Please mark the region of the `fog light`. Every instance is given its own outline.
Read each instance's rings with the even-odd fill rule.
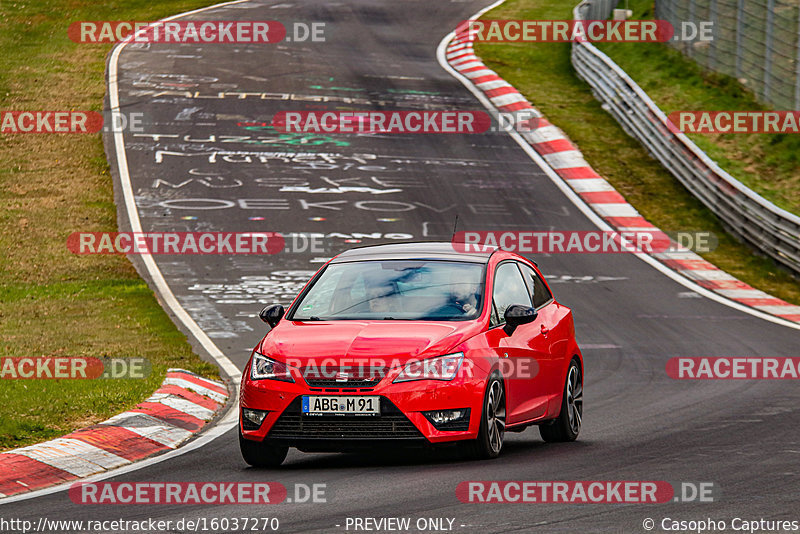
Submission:
[[[242,411],[242,424],[244,429],[249,430],[255,430],[259,429],[265,418],[268,412],[266,411],[243,408]]]
[[[437,430],[458,431],[467,431],[469,424],[470,408],[463,408],[461,409],[439,410],[423,412],[425,416]]]

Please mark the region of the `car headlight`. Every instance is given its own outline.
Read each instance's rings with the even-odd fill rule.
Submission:
[[[252,380],[270,379],[291,382],[295,382],[290,374],[288,366],[285,364],[269,358],[257,352],[254,351],[251,366],[250,376]]]
[[[450,381],[454,379],[460,368],[464,358],[464,354],[460,352],[443,356],[407,363],[398,376],[394,379],[393,383],[418,380],[435,380]]]

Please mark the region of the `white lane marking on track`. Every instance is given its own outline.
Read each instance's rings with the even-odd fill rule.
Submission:
[[[179,303],[151,255],[147,254],[140,254],[141,258],[164,303],[194,336],[231,379],[234,383],[241,375],[238,369],[213,342],[188,313]],[[134,198],[125,149],[123,131],[118,128],[114,133],[114,143],[117,162],[126,210],[131,227],[131,232],[143,232]],[[110,112],[115,113],[120,113],[119,91],[118,84],[118,63],[121,52],[130,41],[125,40],[113,49],[109,63],[109,90]],[[169,20],[204,10],[204,8],[164,19],[153,24],[158,25]],[[247,0],[234,0],[236,1],[216,6],[240,3]]]
[[[655,258],[643,253],[632,253],[638,258],[674,281],[716,302],[737,310],[770,322],[794,329],[800,330],[800,324],[770,315],[738,303],[702,287],[661,263]],[[506,131],[562,192],[591,222],[601,230],[614,231],[612,227],[595,213],[546,162],[520,134],[512,129]],[[445,54],[449,41],[455,36],[455,32],[451,32],[442,39],[437,49],[436,56],[440,66],[463,84],[487,109],[491,110],[495,108],[485,95],[466,77],[448,64]],[[469,20],[475,20],[490,10],[502,4],[506,0],[499,0],[474,14]],[[681,271],[687,274],[694,271]]]

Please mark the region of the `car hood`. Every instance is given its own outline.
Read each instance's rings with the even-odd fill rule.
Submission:
[[[477,321],[439,322],[405,321],[358,321],[282,322],[265,337],[260,346],[262,354],[303,368],[309,362],[319,366],[322,360],[328,359],[328,365],[349,364],[353,360],[359,361],[381,359],[396,365],[409,360],[447,354],[462,342],[481,331],[481,324]]]

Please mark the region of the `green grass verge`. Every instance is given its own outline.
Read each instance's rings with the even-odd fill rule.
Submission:
[[[707,71],[675,49],[660,43],[604,43],[598,46],[629,74],[667,114],[677,111],[765,110],[769,108],[757,102],[754,95],[732,77]],[[732,134],[718,135],[688,134],[692,140],[724,169],[737,179],[773,203],[793,213],[800,213],[800,136],[793,134]],[[652,19],[654,15],[653,0],[631,0],[628,5],[634,12],[633,19]]]
[[[588,85],[577,78],[570,61],[570,45],[566,43],[504,44],[482,43],[476,45],[476,53],[487,65],[519,90],[553,123],[561,128],[578,145],[588,162],[618,190],[645,217],[664,231],[712,231],[719,237],[719,245],[715,251],[703,254],[704,258],[750,285],[793,303],[800,304],[800,283],[771,260],[757,255],[726,232],[714,215],[695,198],[654,159],[647,152],[636,140],[627,135],[594,97]],[[577,1],[549,0],[511,0],[484,15],[484,19],[504,19],[563,20],[572,18],[572,9]],[[644,60],[639,70],[648,72],[652,83],[669,85],[673,70],[662,69]],[[673,51],[665,48],[664,53],[673,56]],[[682,57],[674,57],[672,61],[678,62]],[[632,49],[643,44],[631,44]]]
[[[209,377],[219,377],[216,367],[197,357],[125,256],[75,256],[66,250],[66,238],[72,231],[115,231],[117,227],[112,185],[100,135],[41,134],[37,135],[0,135],[0,247],[3,251],[0,273],[0,357],[78,356],[87,357],[141,357],[149,360],[153,371],[146,380],[3,380],[0,384],[0,451],[45,440],[99,421],[131,407],[147,397],[163,379],[167,367],[183,367]],[[105,90],[104,65],[111,45],[75,44],[67,38],[67,28],[73,20],[150,20],[209,4],[209,0],[172,0],[156,3],[140,0],[99,3],[88,0],[35,0],[0,3],[0,70],[0,110],[101,110]]]

